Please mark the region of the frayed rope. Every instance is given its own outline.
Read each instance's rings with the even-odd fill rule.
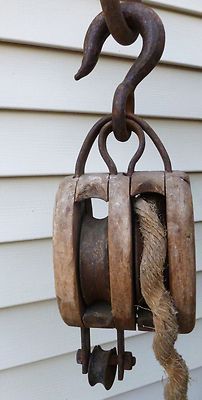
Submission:
[[[170,293],[165,289],[163,277],[167,248],[166,232],[158,216],[157,209],[154,202],[149,202],[140,197],[134,203],[135,211],[139,218],[141,232],[144,244],[142,258],[140,268],[140,281],[142,294],[147,304],[150,308],[153,314],[153,319],[155,330],[155,334],[153,342],[153,348],[156,358],[165,370],[168,376],[168,381],[164,390],[164,396],[165,400],[188,400],[187,394],[189,378],[189,373],[185,362],[175,349],[174,345],[177,339],[178,331],[176,312]]]

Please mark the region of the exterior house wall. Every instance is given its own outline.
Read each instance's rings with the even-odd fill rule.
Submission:
[[[51,241],[54,198],[58,184],[65,175],[73,173],[75,160],[82,142],[89,129],[99,117],[110,111],[113,92],[139,52],[141,45],[140,39],[135,45],[124,47],[117,45],[112,39],[108,40],[95,71],[81,82],[74,82],[73,76],[79,67],[82,55],[81,51],[84,34],[91,20],[100,10],[99,0],[6,0],[0,0],[0,173],[1,177],[0,192],[0,327],[0,383],[2,400],[99,400],[162,399],[164,374],[154,357],[152,350],[152,333],[127,332],[126,346],[137,358],[137,365],[132,372],[126,373],[124,383],[116,382],[111,391],[107,392],[99,385],[93,388],[88,385],[86,377],[81,375],[81,368],[75,362],[75,352],[80,344],[79,330],[65,326],[58,313],[54,289]],[[202,348],[201,344],[202,328],[202,223],[202,185],[201,82],[201,0],[165,0],[149,1],[144,2],[152,5],[163,20],[167,34],[166,48],[160,64],[137,89],[136,112],[147,120],[158,133],[170,153],[174,169],[186,170],[190,175],[194,201],[197,259],[197,318],[195,330],[189,335],[180,335],[176,346],[187,361],[191,374],[189,400],[201,400],[202,382]],[[134,136],[130,142],[121,144],[109,137],[109,148],[116,161],[120,171],[125,170],[127,163],[134,151],[136,143]],[[139,165],[140,169],[162,169],[162,164],[152,144],[148,141],[148,148]],[[102,343],[104,348],[110,348],[114,346],[115,332],[106,330],[93,330],[93,344]],[[87,165],[87,171],[106,171],[95,147]]]

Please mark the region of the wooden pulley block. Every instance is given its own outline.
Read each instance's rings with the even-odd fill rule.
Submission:
[[[133,291],[132,244],[132,230],[129,177],[120,174],[113,176],[106,174],[87,174],[79,177],[66,177],[60,186],[57,195],[54,222],[54,257],[56,290],[59,307],[62,317],[67,324],[76,326],[125,329],[135,329],[135,319]],[[99,220],[93,217],[91,199],[97,197],[109,203],[109,217]]]
[[[116,167],[107,150],[106,143],[107,137],[112,131],[111,116],[102,118],[91,130],[84,142],[77,160],[74,176],[68,176],[60,184],[56,198],[53,240],[56,293],[61,316],[68,325],[80,327],[82,334],[82,348],[77,356],[78,362],[82,364],[84,373],[89,373],[91,384],[101,381],[107,389],[113,382],[117,364],[119,379],[123,379],[124,370],[132,368],[135,362],[124,350],[124,330],[153,330],[152,312],[143,300],[140,283],[140,266],[144,244],[141,233],[140,225],[134,206],[139,197],[154,201],[166,233],[167,249],[167,257],[165,265],[165,285],[171,294],[176,308],[180,333],[188,333],[193,329],[195,322],[195,257],[193,211],[190,184],[187,174],[172,170],[169,157],[159,138],[147,123],[134,115],[128,115],[127,127],[137,135],[139,140],[139,147],[129,164],[127,173],[117,173]],[[92,354],[90,348],[90,328],[116,328],[118,333],[118,355],[113,368],[109,361],[112,353],[104,353],[101,348],[96,348]],[[135,172],[135,166],[145,149],[145,133],[150,137],[162,157],[165,171],[157,172]],[[100,153],[108,167],[110,173],[84,174],[85,165],[89,152],[97,136]],[[98,220],[93,216],[92,205],[92,198],[99,198],[108,203],[108,217]],[[93,375],[92,369],[99,369],[101,359],[104,366],[101,373],[102,378],[98,379]],[[105,375],[105,370],[110,370],[112,374],[109,383]]]
[[[172,296],[176,308],[179,328],[179,333],[188,333],[193,330],[195,323],[196,291],[194,228],[194,223],[192,197],[189,178],[186,173],[179,171],[172,171],[171,163],[167,152],[162,143],[154,131],[145,121],[134,115],[130,115],[127,123],[129,129],[133,130],[137,135],[140,143],[139,148],[129,164],[127,174],[124,178],[130,179],[129,184],[130,190],[130,201],[132,205],[132,209],[138,196],[144,197],[148,200],[154,201],[157,207],[159,216],[166,232],[167,242],[167,258],[165,268],[165,284]],[[152,315],[144,302],[140,286],[139,272],[143,246],[141,233],[137,215],[132,210],[130,229],[132,224],[133,240],[132,248],[133,274],[135,269],[135,289],[133,293],[133,298],[137,307],[137,321],[138,329],[143,330],[152,330]],[[144,141],[141,135],[141,128],[150,137],[157,149],[163,161],[165,170],[161,172],[134,172],[134,168],[142,153],[144,146]],[[112,181],[118,177],[116,167],[107,150],[106,145],[106,140],[112,129],[112,123],[108,122],[102,129],[99,135],[99,146],[101,154],[109,169]],[[113,192],[119,191],[117,184],[117,189],[113,188]],[[108,206],[110,210],[111,202]],[[110,230],[110,221],[108,230]]]
[[[123,174],[83,174],[86,159],[92,144],[92,137],[97,135],[101,131],[96,128],[91,130],[81,150],[76,166],[75,175],[67,177],[62,181],[57,192],[54,219],[54,231],[53,238],[56,291],[59,307],[63,320],[70,325],[89,328],[95,327],[106,328],[115,328],[119,330],[130,329],[136,329],[136,314],[134,294],[134,283],[133,250],[130,187],[130,177]],[[108,202],[108,217],[102,220],[98,220],[93,217],[91,199],[98,198]],[[143,131],[139,128],[137,132],[140,142],[138,150],[132,163],[142,154],[145,144]]]

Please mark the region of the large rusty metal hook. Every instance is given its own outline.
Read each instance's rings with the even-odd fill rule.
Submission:
[[[115,40],[120,44],[125,45],[129,45],[136,41],[137,38],[139,34],[139,29],[135,30],[134,27],[131,29],[124,17],[121,10],[121,5],[120,0],[100,0],[105,18],[109,31]],[[132,1],[141,2],[141,0],[125,0],[126,2],[128,1]]]
[[[138,28],[143,40],[143,46],[140,54],[130,69],[122,83],[117,88],[114,96],[112,113],[113,115],[113,128],[116,138],[120,141],[127,141],[130,135],[128,131],[126,121],[126,106],[128,98],[134,91],[137,86],[152,70],[158,62],[163,52],[165,43],[165,32],[161,20],[153,10],[140,3],[122,3],[121,8],[122,12],[129,26]],[[75,76],[75,79],[78,80],[87,75],[92,71],[97,63],[103,45],[110,33],[107,26],[103,13],[101,13],[92,22],[87,32],[84,43],[84,54],[81,67]]]

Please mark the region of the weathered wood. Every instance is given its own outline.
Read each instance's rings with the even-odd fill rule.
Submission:
[[[133,196],[144,193],[153,192],[151,193],[156,193],[164,195],[165,194],[164,183],[164,172],[156,171],[158,172],[141,172],[137,171],[132,175],[131,180],[131,196]]]
[[[179,333],[190,333],[194,327],[195,323],[196,286],[195,261],[194,230],[192,197],[190,188],[189,177],[185,173],[176,171],[172,173],[166,173],[165,177],[166,189],[166,203],[167,225],[168,252],[169,272],[169,288],[178,312]]]
[[[115,175],[110,175],[109,186],[109,204],[108,227],[109,264],[112,313],[114,318],[115,327],[119,329],[134,329],[135,325],[135,311],[133,299],[133,281],[132,258],[132,232],[131,221],[130,188],[130,178],[122,174]]]
[[[75,199],[75,201],[80,201],[85,200],[91,198],[98,198],[103,200],[107,202],[108,200],[108,188],[109,174],[99,173],[101,174],[87,174],[80,176],[78,182],[76,190]]]
[[[62,318],[68,325],[79,326],[83,326],[82,318],[84,310],[84,307],[80,293],[78,279],[78,255],[79,233],[79,229],[81,214],[81,208],[79,204],[74,202],[76,187],[78,179],[71,176],[65,178],[60,185],[57,193],[54,217],[53,245],[54,255],[54,267],[55,277],[56,293],[59,307]]]
[[[105,302],[105,308],[110,305],[110,287],[109,276],[108,253],[107,238],[108,240],[107,229],[107,218],[99,220],[93,217],[91,207],[90,198],[99,198],[105,201],[108,201],[108,192],[109,174],[87,174],[81,176],[78,181],[75,198],[76,202],[83,202],[86,204],[84,217],[82,221],[80,238],[79,261],[79,275],[81,292],[86,305],[86,308],[83,320],[86,327],[96,327],[95,313],[95,309],[91,310],[91,306],[98,302]],[[109,327],[109,316],[103,318],[103,308],[96,309],[97,327],[101,324],[104,327]],[[110,321],[111,326],[113,326]]]

